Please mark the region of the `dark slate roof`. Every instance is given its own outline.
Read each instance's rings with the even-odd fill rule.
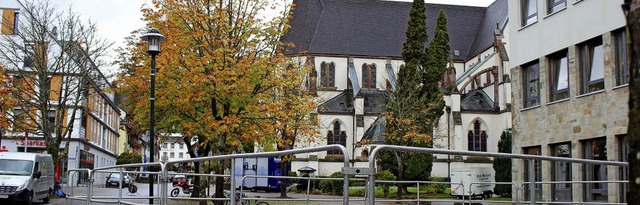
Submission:
[[[353,103],[353,94],[352,90],[346,90],[334,97],[326,101],[318,107],[317,112],[321,114],[353,114],[354,110]],[[364,115],[378,115],[383,113],[386,109],[386,95],[385,91],[369,90],[362,90],[358,92],[358,97],[364,98]]]
[[[369,143],[384,142],[384,134],[385,130],[386,122],[383,117],[378,117],[365,133],[360,141],[362,143]]]
[[[286,54],[300,54],[305,53],[319,55],[338,55],[361,56],[401,58],[402,45],[406,39],[405,34],[411,2],[403,2],[368,0],[293,0],[297,7],[293,12],[293,17],[290,30],[281,40],[295,44],[295,48],[289,49]],[[492,24],[490,33],[486,35],[478,35],[477,31],[484,18],[493,18],[493,15],[485,14],[485,10],[491,10],[483,7],[435,4],[426,4],[427,26],[430,38],[432,37],[436,24],[437,14],[442,9],[448,17],[448,29],[450,37],[451,50],[458,50],[460,55],[454,56],[454,60],[466,60],[475,41],[478,48],[488,48],[493,42],[492,30],[496,26],[490,19],[486,24]],[[489,40],[475,40],[476,36],[487,37]],[[496,6],[491,9],[502,9],[502,7]]]
[[[481,89],[477,89],[469,93],[463,95],[461,101],[461,110],[464,111],[473,111],[488,112],[492,112],[496,111],[494,108],[494,103],[490,97]]]
[[[471,47],[469,51],[470,57],[474,56],[480,53],[488,48],[493,45],[494,41],[494,34],[496,29],[499,28],[497,25],[502,26],[501,24],[505,21],[508,16],[508,4],[507,0],[497,0],[488,6],[485,12],[474,42]]]

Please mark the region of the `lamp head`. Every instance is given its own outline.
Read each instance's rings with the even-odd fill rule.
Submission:
[[[160,52],[160,42],[166,40],[166,37],[159,32],[156,28],[151,28],[148,32],[140,37],[142,41],[143,40],[148,42],[148,53],[152,54],[156,54]]]

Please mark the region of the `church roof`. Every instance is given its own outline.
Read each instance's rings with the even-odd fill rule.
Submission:
[[[318,113],[323,114],[353,114],[354,110],[353,103],[353,90],[346,90],[341,93],[318,106]],[[364,98],[364,115],[378,115],[383,113],[386,109],[386,95],[385,91],[371,90],[359,90],[358,97]]]
[[[375,143],[384,142],[384,134],[385,130],[386,122],[383,117],[378,117],[370,127],[365,132],[360,142],[363,143],[366,139],[367,143]]]
[[[370,0],[294,0],[295,8],[289,32],[283,36],[282,41],[292,43],[296,46],[287,50],[287,54],[338,55],[379,57],[401,58],[402,45],[406,39],[405,33],[409,16],[411,2],[405,2]],[[426,4],[427,22],[429,37],[433,37],[438,13],[442,9],[448,17],[448,27],[451,50],[457,50],[460,55],[454,55],[454,60],[466,60],[492,45],[494,32],[496,23],[502,23],[507,17],[506,0],[498,0],[489,7],[479,7],[437,4]]]
[[[494,103],[492,99],[481,89],[477,89],[473,91],[462,96],[461,101],[461,110],[464,111],[473,111],[488,112],[492,112],[496,111],[494,108]]]

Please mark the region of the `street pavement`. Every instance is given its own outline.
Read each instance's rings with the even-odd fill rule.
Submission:
[[[126,187],[121,190],[117,188],[106,188],[103,186],[97,186],[93,188],[93,198],[98,200],[106,200],[103,203],[95,202],[91,204],[113,204],[117,203],[117,198],[119,193],[121,194],[123,201],[133,204],[148,204],[149,200],[140,198],[148,197],[148,184],[142,184],[138,183],[138,192],[134,194],[129,193]],[[265,199],[259,201],[265,201],[272,205],[286,205],[307,204],[307,195],[298,193],[287,193],[289,199],[299,199],[299,201],[271,201],[279,199],[279,193],[252,192],[248,191],[244,193],[249,197]],[[309,201],[308,205],[324,205],[341,204],[342,200],[342,196],[322,195],[310,195],[309,198],[322,201]],[[84,205],[88,203],[84,200],[76,200],[59,198],[51,200],[50,204],[55,205]],[[86,196],[88,189],[87,187],[73,187],[73,191],[67,187],[62,188],[68,196]],[[182,200],[170,199],[168,202],[169,205],[198,205],[197,201],[189,200]],[[350,197],[350,204],[360,205],[364,204],[363,197]],[[462,203],[446,202],[432,202],[431,205],[462,205]],[[509,204],[507,203],[485,202],[478,203],[472,205],[492,205]],[[394,202],[376,202],[376,204],[384,205],[397,204],[403,204]],[[159,185],[155,185],[154,190],[156,197],[159,190]],[[189,197],[181,191],[179,197]],[[174,188],[169,184],[166,190],[170,191]],[[112,199],[97,199],[101,197],[109,197]],[[407,202],[404,204],[417,204],[414,202]],[[208,205],[213,203],[209,200],[207,200]],[[250,203],[255,205],[255,200]],[[421,204],[428,204],[422,201]],[[156,200],[154,204],[159,204]],[[209,195],[213,195],[212,191]]]

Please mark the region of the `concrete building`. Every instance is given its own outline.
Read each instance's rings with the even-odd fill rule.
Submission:
[[[90,65],[75,65],[88,71],[88,76],[83,83],[78,82],[78,73],[53,72],[49,73],[50,103],[52,108],[45,114],[36,115],[17,106],[14,110],[15,122],[23,121],[25,115],[36,116],[46,116],[51,124],[58,121],[69,122],[74,119],[73,128],[70,139],[62,143],[60,149],[68,148],[67,157],[60,160],[55,166],[61,182],[66,182],[67,169],[92,168],[115,165],[118,152],[118,133],[120,110],[113,100],[114,96],[111,90],[112,86],[96,66]],[[30,133],[20,130],[13,124],[2,139],[3,149],[12,152],[45,152],[46,143],[41,135],[36,134],[44,132],[40,130],[36,133]],[[18,71],[33,67],[33,63],[39,59],[45,59],[35,63],[50,63],[57,58],[50,53],[58,52],[67,55],[73,55],[79,59],[89,60],[82,55],[63,52],[61,44],[54,31],[50,32],[46,42],[34,42],[35,48],[44,45],[49,52],[45,57],[25,56],[19,59],[25,61],[16,68],[15,64],[1,65],[16,78],[23,78]],[[24,12],[18,1],[0,1],[0,21],[2,38],[17,38],[20,21],[28,19]],[[85,86],[80,99],[72,98],[81,102],[78,106],[66,103],[57,97],[68,93],[81,91],[65,88],[64,82],[69,82]],[[107,173],[100,173],[95,176],[96,179],[104,179]],[[64,109],[61,115],[56,116],[56,110]],[[103,180],[95,180],[98,184],[106,182]],[[84,181],[82,180],[71,182],[75,183]],[[60,108],[63,104],[65,108]]]
[[[628,151],[626,139],[628,119],[629,74],[626,53],[625,19],[621,8],[622,0],[604,1],[562,0],[548,1],[522,0],[509,4],[510,32],[510,47],[512,51],[510,57],[513,90],[513,153],[519,153],[615,161],[623,161]],[[598,181],[622,179],[626,174],[619,168],[611,166],[574,164],[558,162],[535,162],[534,169],[536,173],[529,173],[527,164],[521,160],[514,160],[512,176],[515,182],[521,183],[527,181],[529,174],[535,174],[536,180],[555,181]],[[624,203],[624,185],[619,183],[540,184],[535,186],[536,198],[545,202],[572,201]],[[532,197],[526,194],[527,199]]]
[[[370,151],[375,145],[384,144],[384,120],[379,117],[385,110],[386,94],[394,89],[398,68],[404,64],[401,55],[402,46],[406,38],[405,32],[409,18],[410,2],[368,1],[294,0],[295,8],[289,31],[282,40],[296,44],[288,52],[296,64],[313,66],[314,70],[309,75],[308,88],[321,102],[316,112],[320,127],[320,139],[304,140],[296,146],[303,147],[330,144],[340,144],[345,146],[354,165],[358,167],[366,166]],[[510,129],[510,89],[508,78],[502,78],[509,75],[506,51],[504,44],[507,14],[507,0],[499,0],[487,7],[480,7],[434,4],[426,4],[428,36],[433,37],[438,11],[443,10],[448,18],[448,26],[453,62],[447,85],[455,85],[456,91],[444,97],[452,111],[449,118],[445,114],[435,126],[434,146],[446,149],[448,137],[452,139],[451,149],[487,151],[497,151],[497,142],[502,131]],[[300,154],[292,161],[292,171],[307,166],[317,169],[317,175],[327,176],[334,172],[340,171],[342,155],[336,152],[313,154]],[[447,156],[438,156],[431,176],[447,177]],[[476,160],[472,163],[465,159],[457,159],[455,166],[490,166],[491,159]],[[476,123],[480,123],[477,133],[473,130]],[[474,135],[467,136],[468,131],[472,131]],[[447,127],[447,119],[453,122]]]
[[[172,133],[170,134],[163,134],[163,138],[166,137],[166,140],[160,144],[160,148],[159,155],[161,161],[171,161],[185,159],[189,159],[190,157],[187,146],[184,142],[182,134],[176,133]],[[193,140],[192,143],[197,143],[197,137],[196,140]]]

